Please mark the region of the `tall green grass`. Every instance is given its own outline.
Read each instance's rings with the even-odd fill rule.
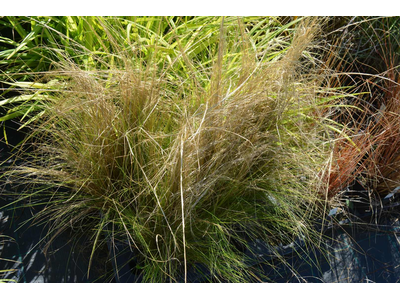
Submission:
[[[89,35],[82,31],[82,40],[66,38],[73,52],[47,46],[43,51],[49,51],[53,69],[34,82],[10,80],[9,85],[25,90],[23,95],[3,100],[2,105],[16,104],[15,111],[23,110],[22,116],[28,118],[23,125],[31,128],[35,152],[22,154],[26,160],[8,172],[8,176],[29,184],[28,195],[55,191],[45,201],[47,205],[38,218],[50,223],[49,241],[72,226],[87,232],[93,241],[93,253],[106,242],[105,237],[109,236],[112,244],[125,241],[136,255],[138,271],[145,282],[187,281],[187,273],[202,264],[211,273],[209,280],[235,282],[267,280],[265,275],[249,267],[251,256],[246,256],[244,249],[251,253],[250,241],[261,239],[272,245],[289,244],[300,237],[311,247],[318,246],[320,233],[314,230],[313,223],[329,209],[323,179],[331,161],[330,134],[335,127],[327,118],[335,100],[347,96],[342,90],[329,88],[330,70],[323,62],[326,50],[319,41],[323,19],[299,18],[284,25],[274,18],[232,18],[194,17],[190,18],[85,18],[71,19],[88,26]],[[43,30],[57,32],[55,28],[42,24]]]

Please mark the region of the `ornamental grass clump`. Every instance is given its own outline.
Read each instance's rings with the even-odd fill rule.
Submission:
[[[333,151],[334,163],[331,168],[328,189],[329,195],[334,196],[345,190],[350,186],[356,184],[368,192],[367,206],[382,206],[381,199],[400,185],[398,169],[399,165],[399,156],[398,149],[400,141],[399,134],[400,125],[398,120],[399,112],[399,96],[398,61],[395,54],[398,48],[397,31],[398,18],[386,17],[373,18],[357,20],[353,25],[363,29],[354,31],[352,38],[346,39],[346,43],[356,39],[360,42],[350,47],[348,56],[352,59],[351,64],[345,64],[347,72],[341,72],[340,81],[352,81],[359,96],[347,98],[347,108],[341,111],[336,117],[336,121],[342,124],[342,135],[349,136],[351,139],[339,139],[335,144]]]
[[[48,236],[50,242],[58,234],[72,226],[88,233],[93,243],[93,252],[107,242],[114,243],[124,242],[134,253],[138,272],[144,282],[188,281],[188,272],[208,270],[207,280],[236,282],[267,280],[260,270],[250,266],[255,263],[250,242],[259,238],[273,246],[289,244],[299,237],[313,247],[321,232],[314,231],[313,222],[324,215],[327,204],[321,196],[320,173],[330,154],[328,127],[323,118],[329,102],[329,90],[324,88],[326,72],[320,70],[325,67],[315,58],[314,43],[319,27],[315,19],[306,19],[275,30],[264,21],[258,24],[262,31],[252,34],[241,19],[202,22],[202,28],[214,28],[205,36],[200,30],[193,40],[177,32],[169,42],[179,45],[174,57],[168,59],[162,40],[144,50],[153,52],[145,58],[133,40],[128,47],[120,46],[116,27],[102,23],[113,47],[108,57],[97,60],[93,53],[92,59],[103,66],[88,68],[76,64],[66,56],[57,63],[58,70],[47,73],[42,82],[57,82],[57,87],[47,91],[40,90],[42,115],[30,120],[34,150],[24,162],[8,173],[31,185],[28,193],[36,193],[35,189],[55,191],[45,202],[46,206],[37,217],[51,224]],[[214,42],[202,48],[202,43],[211,38]]]
[[[385,78],[379,85],[380,91],[376,92],[372,99],[375,106],[365,101],[357,103],[356,106],[361,108],[348,110],[342,114],[347,117],[347,122],[348,126],[344,129],[346,135],[351,136],[351,140],[342,139],[335,144],[334,151],[335,163],[330,174],[330,183],[329,190],[331,195],[335,195],[356,181],[366,189],[370,190],[376,197],[385,196],[394,189],[400,185],[398,169],[399,165],[399,158],[398,147],[400,144],[400,125],[398,120],[399,112],[399,92],[398,73],[391,68]],[[369,93],[366,97],[370,98]],[[372,200],[376,198],[371,197]]]

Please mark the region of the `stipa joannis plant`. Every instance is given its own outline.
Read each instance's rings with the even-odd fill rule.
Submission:
[[[109,235],[112,242],[125,240],[137,255],[144,281],[186,281],[188,271],[199,264],[205,266],[211,274],[210,280],[225,281],[261,280],[247,264],[251,258],[248,241],[262,239],[271,244],[289,243],[299,236],[311,243],[318,236],[311,227],[312,220],[323,213],[325,207],[319,200],[315,182],[329,150],[324,148],[325,129],[318,103],[326,104],[320,78],[310,68],[315,62],[302,69],[300,63],[311,60],[305,52],[312,42],[318,26],[311,22],[300,25],[290,47],[273,61],[260,60],[256,49],[246,46],[247,37],[244,31],[237,37],[227,38],[225,27],[221,26],[219,47],[211,68],[196,68],[192,63],[188,69],[194,78],[206,78],[199,85],[174,72],[174,76],[167,76],[174,66],[147,63],[145,68],[139,67],[121,52],[121,64],[106,71],[86,71],[71,63],[64,65],[63,71],[55,75],[67,85],[66,89],[53,93],[46,103],[46,115],[32,124],[38,144],[32,160],[10,172],[31,183],[52,188],[67,187],[70,193],[54,193],[41,217],[51,221],[50,239],[75,223],[93,234],[93,251],[104,242],[101,237]],[[246,49],[247,55],[231,56],[229,51],[239,46]]]

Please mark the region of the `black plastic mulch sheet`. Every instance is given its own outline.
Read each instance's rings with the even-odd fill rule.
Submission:
[[[302,248],[298,249],[290,254],[285,256],[285,263],[275,260],[275,264],[273,268],[270,266],[262,263],[260,264],[273,282],[337,282],[342,283],[347,282],[354,283],[365,282],[394,283],[400,281],[400,224],[398,220],[394,220],[386,219],[383,224],[367,227],[359,225],[347,226],[340,228],[332,229],[329,234],[331,238],[326,238],[324,243],[320,246],[319,250]],[[262,256],[262,250],[258,253]]]
[[[261,241],[254,242],[254,254],[260,263],[253,266],[254,270],[263,272],[274,282],[400,282],[400,222],[388,220],[380,224],[368,227],[357,225],[331,229],[320,248],[309,249],[305,247],[299,247],[283,256],[285,263],[277,259],[270,259],[265,263],[265,244]],[[11,210],[4,210],[0,212],[0,235],[5,235],[12,238],[0,237],[0,257],[7,260],[0,260],[0,270],[16,269],[0,275],[6,279],[10,279],[20,282],[74,282],[115,281],[106,276],[106,263],[115,263],[120,273],[114,275],[116,282],[141,282],[139,278],[129,271],[135,267],[130,263],[122,267],[125,259],[131,258],[131,254],[123,254],[124,248],[112,249],[101,257],[94,258],[95,267],[91,270],[89,278],[87,273],[90,254],[90,250],[86,249],[82,250],[77,246],[82,241],[71,241],[69,235],[65,233],[55,240],[46,256],[40,243],[47,230],[44,226],[32,226],[24,222],[32,217],[32,210],[19,208]],[[194,274],[189,274],[189,280],[197,282],[205,282],[208,280]],[[115,254],[117,259],[111,259]],[[3,198],[0,205],[5,203]]]
[[[71,232],[67,231],[61,234],[53,241],[48,249],[45,248],[46,235],[49,229],[44,225],[32,225],[32,217],[34,213],[31,208],[11,208],[0,211],[0,270],[11,270],[9,271],[0,273],[0,281],[5,279],[17,282],[59,283],[66,282],[105,282],[114,280],[111,266],[107,275],[108,251],[99,252],[94,258],[90,272],[88,273],[89,260],[91,252],[90,244],[87,243],[87,239],[84,235],[79,239],[71,239]],[[0,207],[6,203],[12,201],[10,198],[2,199],[0,195]]]

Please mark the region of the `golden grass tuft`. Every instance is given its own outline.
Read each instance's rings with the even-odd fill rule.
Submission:
[[[45,115],[31,124],[37,141],[37,150],[32,161],[12,171],[27,180],[51,187],[67,187],[70,193],[55,193],[48,201],[48,206],[40,216],[52,221],[50,239],[73,224],[91,233],[94,251],[104,235],[110,235],[112,242],[126,239],[139,258],[144,282],[187,281],[187,269],[197,263],[204,264],[215,281],[247,281],[260,279],[246,266],[244,253],[237,250],[233,240],[248,248],[247,242],[259,238],[273,245],[291,242],[300,236],[311,244],[318,234],[311,224],[325,213],[327,203],[319,196],[321,167],[328,161],[331,149],[325,117],[331,91],[324,87],[327,72],[313,55],[315,37],[319,32],[318,19],[306,18],[287,31],[290,38],[275,39],[283,45],[289,41],[288,47],[277,51],[274,43],[259,52],[240,20],[235,24],[221,22],[215,50],[209,50],[210,62],[199,66],[183,44],[177,59],[161,61],[157,59],[157,44],[154,48],[154,57],[145,61],[114,43],[113,63],[104,64],[102,69],[81,67],[66,59],[59,63],[60,71],[48,75],[67,87],[51,93],[52,99],[44,103]],[[109,28],[110,41],[114,40],[116,28]],[[246,228],[244,236],[238,228]],[[182,64],[186,74],[180,72]],[[265,59],[273,54],[274,59]]]

